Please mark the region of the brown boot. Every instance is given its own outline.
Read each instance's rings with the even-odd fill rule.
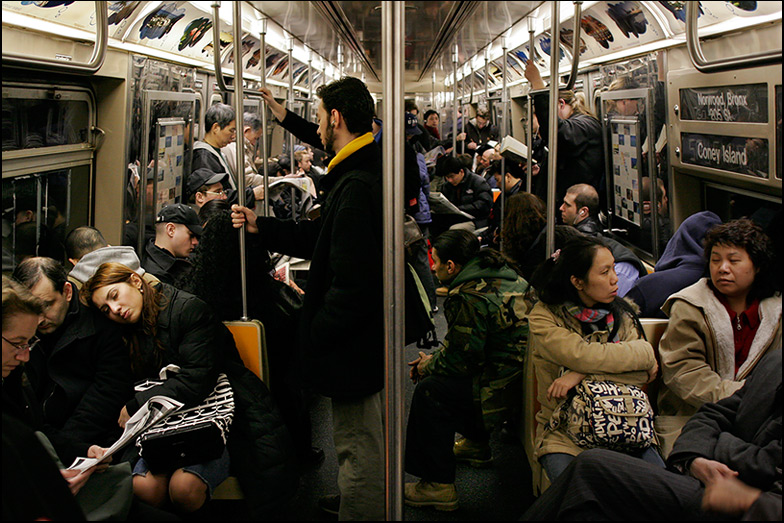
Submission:
[[[489,444],[485,443],[478,443],[466,438],[462,438],[455,443],[453,449],[456,461],[467,463],[476,468],[482,468],[491,466],[492,462],[492,456]]]
[[[458,496],[456,492],[454,484],[433,483],[421,480],[415,483],[406,483],[405,488],[405,503],[410,506],[417,507],[424,507],[431,506],[440,511],[455,511],[458,507]]]

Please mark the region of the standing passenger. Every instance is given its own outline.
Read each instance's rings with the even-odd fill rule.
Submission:
[[[659,345],[664,386],[658,395],[659,413],[655,424],[666,457],[684,424],[705,403],[716,402],[731,395],[743,386],[746,378],[765,354],[773,349],[781,336],[782,301],[772,284],[773,260],[769,239],[760,228],[748,219],[738,219],[713,228],[706,234],[704,251],[711,275],[670,296],[662,308],[671,319]]]
[[[382,183],[379,147],[370,131],[375,106],[367,87],[358,79],[346,77],[319,87],[317,94],[321,99],[318,127],[282,108],[264,89],[262,94],[276,116],[287,129],[295,129],[299,138],[308,143],[316,136],[326,150],[336,153],[320,185],[322,206],[321,217],[315,221],[284,221],[273,218],[259,218],[247,208],[233,207],[235,227],[247,224],[248,232],[259,233],[268,250],[311,259],[311,263],[298,335],[304,385],[332,399],[333,430],[339,465],[338,480],[340,495],[339,518],[381,520],[385,518],[384,351],[382,232]]]
[[[578,183],[586,183],[592,185],[600,195],[602,209],[606,208],[604,192],[604,154],[601,125],[595,117],[571,91],[561,91],[554,109],[558,115],[558,155],[556,193],[556,201],[562,201],[568,188]],[[549,134],[549,120],[548,111],[550,107],[549,92],[540,92],[533,95],[535,112],[543,140],[547,141]],[[525,75],[534,90],[540,90],[546,87],[534,62],[530,60],[526,64]]]
[[[514,408],[521,401],[523,363],[528,334],[524,296],[528,288],[528,283],[508,265],[504,256],[492,249],[480,250],[479,240],[469,231],[453,230],[444,233],[434,241],[433,254],[436,275],[450,290],[443,309],[449,326],[442,346],[431,354],[419,353],[419,358],[410,363],[412,381],[418,382],[411,405],[406,438],[406,471],[421,478],[417,483],[408,483],[405,487],[405,503],[412,506],[432,506],[439,510],[455,510],[459,504],[455,484],[455,461],[464,461],[477,465],[489,464],[491,460],[490,434],[495,426],[512,418]],[[455,431],[464,434],[463,439],[454,444]]]

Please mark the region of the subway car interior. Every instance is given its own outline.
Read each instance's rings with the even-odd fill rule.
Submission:
[[[95,226],[110,245],[131,246],[141,258],[160,211],[169,204],[187,204],[193,144],[205,137],[205,112],[216,103],[229,104],[237,114],[255,115],[262,124],[260,138],[230,161],[234,165],[250,160],[267,197],[255,203],[257,216],[279,216],[274,185],[287,163],[294,174],[303,144],[281,126],[259,91],[267,88],[278,104],[309,121],[318,122],[318,88],[348,75],[366,83],[384,128],[384,241],[386,368],[386,516],[392,520],[518,520],[550,484],[533,453],[537,399],[529,360],[517,419],[492,434],[493,463],[488,469],[457,465],[460,508],[452,513],[403,505],[403,484],[416,478],[404,471],[405,426],[413,392],[406,363],[417,358],[419,347],[404,342],[403,148],[406,134],[404,113],[416,106],[418,123],[425,126],[425,112],[436,111],[442,155],[468,154],[474,170],[480,168],[467,141],[458,139],[465,122],[482,116],[497,132],[493,146],[503,167],[512,161],[532,173],[535,131],[532,84],[525,69],[533,61],[552,100],[561,87],[574,90],[601,125],[604,170],[599,190],[602,232],[636,255],[650,274],[683,221],[698,212],[713,211],[723,223],[747,216],[771,233],[780,253],[782,186],[782,3],[773,1],[749,2],[616,1],[570,2],[512,1],[241,1],[112,1],[2,2],[3,98],[2,196],[3,274],[9,274],[28,256],[49,256],[71,268],[64,238],[79,226]],[[329,399],[314,395],[308,398],[315,447],[323,448],[325,461],[302,473],[296,492],[276,520],[323,520],[335,517],[319,510],[319,497],[337,494],[338,459],[332,441]],[[543,233],[548,254],[553,252],[562,201],[556,200],[556,160],[563,150],[552,136],[544,145],[550,159],[537,174],[547,222]],[[244,499],[254,494],[223,484],[197,519],[247,520]],[[310,260],[275,256],[283,275],[305,285]],[[317,219],[295,213],[294,200],[307,197],[307,187],[290,185],[290,219]],[[440,340],[448,328],[443,312],[432,315]],[[536,176],[522,177],[522,191],[532,192]],[[251,271],[242,252],[225,254],[242,260],[239,271]],[[508,196],[495,189],[502,215]],[[445,297],[439,295],[433,308],[443,310]],[[653,332],[667,321],[649,320]],[[559,121],[550,107],[550,129]],[[240,193],[247,182],[234,178]],[[243,127],[237,118],[237,141]]]

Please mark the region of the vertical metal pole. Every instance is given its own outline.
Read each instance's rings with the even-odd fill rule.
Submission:
[[[264,216],[269,216],[269,189],[268,140],[267,108],[265,103],[261,112],[262,126],[262,136],[261,153],[263,161],[262,165],[263,183],[264,188],[263,213]],[[260,59],[261,71],[260,75],[262,88],[266,88],[266,41],[267,19],[263,17],[260,21],[261,26],[260,37]]]
[[[532,160],[533,146],[533,99],[531,95],[532,89],[530,83],[529,83],[527,111],[527,138],[528,156],[526,162],[527,170],[526,191],[530,194],[532,186],[532,180],[533,158]],[[535,32],[532,21],[529,19],[529,54],[528,59],[533,61],[534,37],[534,32]]]
[[[549,154],[548,165],[547,222],[546,243],[548,256],[554,251],[555,231],[556,187],[557,168],[558,118],[559,86],[558,68],[560,55],[559,35],[560,31],[560,13],[559,2],[552,2],[552,7],[550,69],[550,93],[549,116],[549,131],[548,140]]]
[[[386,358],[385,378],[386,404],[386,520],[397,521],[403,520],[403,407],[406,371],[404,360],[404,337],[403,328],[405,324],[404,295],[403,225],[404,119],[400,117],[404,112],[405,6],[403,2],[382,1],[382,56],[385,135],[383,142],[383,180],[384,252],[383,261],[385,278],[384,283]]]
[[[241,59],[242,55],[242,23],[241,10],[242,2],[233,2],[233,37],[234,45],[233,49],[234,63],[234,101],[236,122],[239,129],[244,129],[244,104],[243,71]],[[245,195],[244,143],[244,132],[238,132],[236,140],[236,165],[238,200],[239,206],[246,206]],[[242,310],[242,321],[248,321],[247,305],[246,260],[245,228],[243,227],[238,230],[239,239]],[[218,52],[218,48],[213,51]]]
[[[509,133],[506,103],[507,97],[507,46],[506,37],[503,38],[502,57],[503,62],[502,73],[501,105],[503,113],[502,120],[502,137],[506,137]],[[506,173],[507,172],[505,166],[506,160],[502,155],[501,160],[501,192],[500,196],[501,200],[501,214],[498,226],[502,227],[503,223],[503,218],[505,213]],[[503,239],[499,244],[500,249],[503,250]]]
[[[294,113],[294,100],[293,67],[293,38],[289,36],[288,43],[288,109]],[[291,172],[294,172],[295,161],[294,154],[294,135],[289,132],[288,137],[290,164]],[[292,218],[294,211],[294,202],[292,199]]]
[[[458,53],[458,46],[455,41],[452,58],[453,70],[453,101],[452,108],[453,112],[452,125],[452,155],[454,158],[457,154],[456,137],[458,133],[457,124],[457,112],[458,114],[457,106],[458,102],[457,97],[457,75]]]
[[[657,192],[658,186],[658,174],[656,165],[654,124],[653,101],[653,88],[648,88],[645,98],[646,126],[646,131],[648,138],[648,164],[647,168],[649,173],[651,210],[652,218],[651,222],[652,228],[652,252],[654,259],[658,260],[661,253],[659,251],[659,238],[662,233],[659,229],[658,219],[659,213],[659,200]],[[638,122],[642,119],[638,117]]]

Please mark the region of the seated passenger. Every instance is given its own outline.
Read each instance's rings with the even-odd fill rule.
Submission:
[[[246,235],[246,248],[249,267],[246,271],[247,313],[251,318],[261,321],[265,330],[270,372],[270,389],[293,439],[295,449],[302,465],[314,465],[324,458],[323,450],[311,447],[311,424],[302,389],[288,378],[296,364],[292,338],[297,329],[298,311],[285,307],[280,294],[286,291],[294,303],[301,304],[301,299],[293,289],[281,289],[286,284],[274,280],[270,273],[272,268],[268,253],[259,243],[259,235]],[[192,269],[175,283],[178,288],[193,294],[209,304],[220,321],[237,320],[243,316],[241,293],[242,278],[238,270],[239,238],[232,224],[230,210],[225,202],[213,202],[202,208],[206,212],[202,218],[204,229],[199,248],[192,257]]]
[[[96,312],[81,304],[63,266],[51,258],[36,257],[28,259],[15,268],[13,277],[44,303],[46,307],[37,330],[41,340],[36,350],[31,352],[26,371],[32,388],[38,398],[44,399],[43,412],[44,432],[56,448],[61,459],[69,464],[77,457],[85,456],[89,447],[94,444],[109,448],[122,434],[116,423],[117,413],[132,394],[129,356],[119,329]]]
[[[229,176],[225,173],[217,173],[205,168],[201,168],[192,172],[188,179],[188,201],[199,209],[207,202],[216,199],[227,199],[228,180]]]
[[[523,184],[522,180],[524,174],[518,163],[509,161],[505,162],[506,174],[502,176],[501,171],[501,161],[493,161],[488,167],[487,172],[488,176],[494,180],[493,186],[497,187],[504,192],[503,196],[504,210],[505,214],[508,209],[508,205],[511,197],[523,191]],[[492,247],[497,249],[500,245],[501,236],[502,210],[502,195],[498,195],[493,203],[489,228],[485,235],[488,239],[488,244]]]
[[[85,520],[85,513],[92,521],[99,517],[122,520],[127,518],[132,496],[130,485],[130,468],[126,465],[112,468],[108,473],[92,474],[97,471],[106,471],[106,465],[99,465],[84,472],[65,470],[47,438],[40,433],[44,428],[42,404],[30,386],[25,371],[25,366],[38,343],[34,333],[46,307],[44,302],[31,294],[24,286],[4,275],[2,279],[3,309],[2,313],[3,361],[2,385],[3,407],[3,510],[4,520],[11,514],[16,519],[42,519]],[[96,445],[84,446],[83,456],[100,458],[107,450]],[[17,452],[23,452],[18,468],[8,468],[20,461]]]
[[[205,114],[205,131],[204,140],[194,142],[191,167],[191,173],[204,167],[215,173],[228,173],[227,197],[231,203],[236,203],[238,197],[236,193],[237,189],[236,172],[232,167],[222,149],[235,140],[236,136],[236,123],[234,109],[229,105],[218,103],[208,108]],[[258,185],[252,188],[246,184],[246,202],[253,202],[258,199],[263,199],[263,185]]]
[[[493,201],[489,185],[479,176],[470,171],[459,159],[452,157],[445,157],[439,165],[439,169],[446,182],[441,188],[442,194],[461,211],[472,216],[472,218],[468,218],[462,215],[446,215],[434,213],[434,226],[438,233],[453,226],[463,228],[467,226],[471,231],[487,226],[489,216]]]
[[[195,211],[185,204],[178,203],[165,206],[158,214],[155,227],[156,231],[155,239],[147,244],[142,262],[144,269],[151,273],[163,282],[171,284],[189,270],[191,266],[188,258],[198,244],[198,238],[202,232],[202,227]]]
[[[636,281],[626,296],[640,306],[640,317],[666,318],[665,314],[661,311],[661,307],[670,295],[693,284],[706,275],[707,261],[704,257],[703,239],[710,228],[721,223],[721,219],[709,210],[693,214],[683,221],[656,264],[654,272],[643,277]]]
[[[615,260],[615,270],[618,277],[618,297],[624,297],[629,291],[635,282],[647,274],[647,271],[639,258],[629,249],[610,237],[602,235],[602,228],[598,218],[599,206],[599,195],[593,186],[586,184],[578,184],[568,188],[560,208],[562,220],[567,225],[571,225],[584,234],[601,236],[612,253]]]
[[[450,288],[444,307],[448,326],[443,345],[431,354],[419,353],[419,358],[411,362],[411,378],[416,384],[407,426],[405,471],[421,478],[418,482],[405,484],[405,503],[412,506],[433,506],[441,510],[455,510],[459,504],[455,484],[455,461],[466,461],[476,464],[489,464],[491,460],[490,434],[495,426],[510,418],[520,399],[524,354],[528,333],[524,295],[528,288],[528,283],[508,265],[504,256],[493,249],[480,250],[478,239],[468,231],[455,230],[445,232],[433,242],[433,258],[437,277]],[[459,432],[465,437],[455,444],[455,432]]]
[[[651,184],[649,176],[642,177],[640,196],[642,200],[642,209],[643,213],[640,234],[641,247],[649,250],[653,253],[653,237],[652,224],[654,217],[657,221],[658,229],[658,238],[659,252],[663,252],[666,248],[667,243],[672,235],[669,214],[668,198],[663,180],[657,177],[657,188],[656,192],[657,204],[657,211],[653,212],[651,200]]]
[[[255,187],[263,184],[263,176],[259,173],[255,163],[256,145],[262,133],[262,123],[261,119],[257,114],[246,112],[243,115],[243,128],[244,158],[245,166],[244,170],[245,180],[245,186],[250,187]],[[237,173],[236,164],[236,149],[237,139],[222,147],[221,152],[224,156],[232,173]]]
[[[535,454],[552,482],[584,448],[577,445],[561,422],[555,429],[551,428],[551,419],[556,408],[565,401],[571,401],[570,390],[590,374],[600,381],[612,381],[642,387],[655,378],[658,369],[652,346],[644,338],[642,327],[631,305],[617,296],[617,277],[614,271],[612,254],[598,237],[580,236],[571,239],[535,272],[531,282],[541,298],[529,315],[531,350],[538,385],[537,396],[542,408],[536,415],[537,424]],[[655,447],[650,446],[637,454],[640,458],[664,466]]]
[[[772,266],[773,258],[769,239],[759,227],[748,219],[739,219],[712,228],[705,237],[705,250],[710,276],[672,295],[662,307],[671,319],[659,345],[662,367],[663,386],[658,395],[659,415],[656,420],[656,428],[666,456],[686,421],[705,403],[718,401],[731,395],[743,386],[745,379],[765,354],[773,349],[781,336],[781,295],[773,290],[772,271],[781,270]]]
[[[285,501],[297,479],[290,466],[289,437],[270,398],[266,386],[244,366],[237,352],[232,335],[212,314],[208,305],[194,296],[161,282],[153,287],[126,266],[106,262],[82,288],[81,298],[114,321],[125,326],[133,378],[137,380],[156,379],[161,368],[172,363],[182,370],[162,384],[134,394],[119,413],[119,425],[124,426],[130,417],[152,396],[164,395],[184,403],[186,408],[196,406],[212,391],[220,372],[226,372],[234,392],[235,410],[227,446],[222,457],[160,474],[151,473],[142,457],[134,466],[134,491],[139,498],[156,507],[170,500],[179,511],[190,512],[197,510],[210,498],[214,489],[229,476],[229,452],[233,457],[231,464],[243,490],[254,495],[247,497],[252,514],[258,515],[260,510],[268,510]]]
[[[116,262],[127,266],[152,283],[158,280],[157,278],[143,269],[134,248],[129,246],[110,246],[98,229],[87,226],[81,226],[71,231],[66,238],[65,246],[68,259],[74,266],[68,276],[69,281],[75,285],[77,291],[81,288],[82,284],[92,276],[100,265],[106,262]]]
[[[782,397],[781,393],[782,363],[781,350],[776,350],[764,357],[745,385],[731,396],[715,403],[706,403],[685,425],[668,460],[668,471],[618,453],[601,449],[589,450],[580,455],[520,519],[528,521],[610,520],[623,521],[644,519],[667,521],[712,520],[762,520],[781,521],[782,514],[781,480]]]

